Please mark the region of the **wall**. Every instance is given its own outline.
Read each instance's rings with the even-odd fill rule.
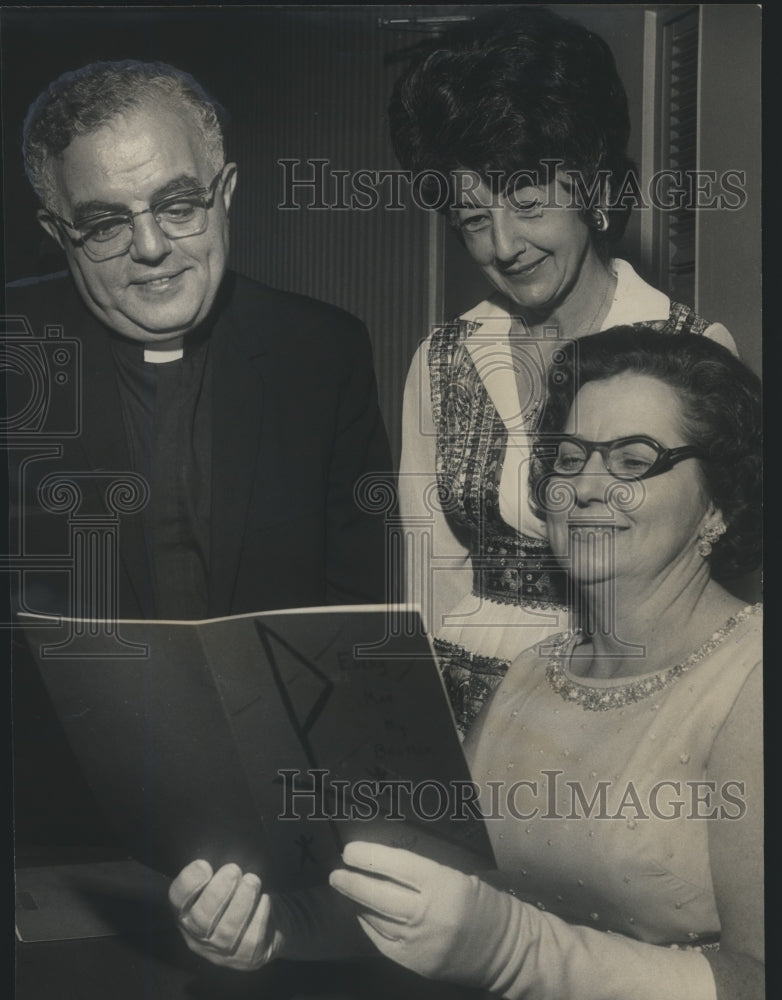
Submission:
[[[761,10],[757,5],[705,4],[701,6],[701,60],[699,168],[716,171],[719,177],[725,170],[740,170],[746,174],[747,203],[738,211],[700,210],[697,219],[697,307],[704,315],[718,319],[730,328],[743,359],[759,373],[761,369],[762,222],[761,217]]]

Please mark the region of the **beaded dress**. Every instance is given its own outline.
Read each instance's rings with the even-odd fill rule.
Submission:
[[[748,699],[759,726],[762,716],[762,609],[756,604],[738,613],[682,663],[657,673],[607,679],[580,676],[572,669],[582,641],[578,634],[562,634],[515,660],[464,745],[473,780],[485,790],[495,781],[494,806],[482,791],[482,810],[495,816],[487,823],[500,873],[488,877],[545,912],[574,923],[660,945],[708,947],[718,941],[720,929],[709,858],[709,826],[718,821],[740,823],[747,808],[762,800],[762,778],[736,769],[731,781],[707,783],[709,759],[717,734],[736,731],[727,724],[740,699]],[[522,779],[513,798],[513,816],[508,811],[508,788]],[[743,731],[729,739],[742,741],[753,736]],[[742,760],[740,745],[728,754]]]
[[[412,557],[408,549],[408,599],[421,605],[425,623],[430,631],[460,732],[464,735],[514,658],[523,650],[567,626],[564,572],[556,565],[545,538],[545,526],[530,512],[527,493],[528,460],[546,378],[545,355],[534,340],[511,336],[511,317],[500,302],[490,298],[452,323],[436,327],[419,348],[410,369],[405,395],[402,456],[399,481],[400,509],[407,536],[414,539]],[[665,333],[695,332],[722,342],[735,352],[732,337],[722,325],[710,324],[645,283],[625,261],[611,261],[617,282],[613,301],[602,327],[645,322]]]

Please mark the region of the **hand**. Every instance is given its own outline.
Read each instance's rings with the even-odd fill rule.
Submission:
[[[352,842],[343,851],[343,860],[352,870],[338,869],[330,875],[330,885],[359,905],[358,919],[368,937],[383,954],[419,974],[491,989],[498,973],[498,950],[511,923],[510,914],[511,898],[479,880],[407,851],[363,842]]]
[[[629,995],[638,1000],[714,1000],[714,978],[703,954],[664,947],[568,923],[488,885],[475,876],[469,876],[403,850],[356,841],[345,848],[342,859],[353,869],[332,871],[330,885],[358,904],[358,919],[368,937],[385,956],[420,974],[478,988],[509,998],[567,997],[571,1000],[625,1000]]]
[[[259,968],[277,956],[282,948],[282,934],[274,925],[271,896],[261,893],[261,882],[257,875],[245,873],[235,864],[224,865],[215,874],[206,860],[196,860],[183,869],[169,888],[169,899],[177,918],[178,927],[189,949],[215,964],[245,971]]]

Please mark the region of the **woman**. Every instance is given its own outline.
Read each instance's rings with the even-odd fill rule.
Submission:
[[[516,653],[565,625],[563,577],[551,558],[542,522],[530,514],[527,499],[529,433],[535,430],[546,367],[564,342],[619,324],[647,322],[664,332],[700,332],[735,349],[726,328],[708,323],[642,281],[627,262],[610,258],[609,247],[624,231],[629,211],[611,204],[632,165],[625,152],[630,128],[625,93],[610,51],[600,37],[544,8],[521,8],[461,26],[418,60],[398,83],[390,107],[391,130],[399,160],[407,169],[449,179],[448,214],[457,235],[496,293],[451,324],[434,329],[413,358],[405,391],[399,506],[414,547],[408,566],[408,597],[420,604],[439,657],[460,730],[465,732]]]
[[[357,907],[358,922],[379,951],[418,973],[526,1000],[720,1000],[762,997],[762,780],[760,608],[745,608],[718,583],[759,561],[760,412],[758,380],[726,350],[698,336],[663,339],[654,330],[625,327],[584,339],[552,376],[536,462],[534,496],[545,509],[553,549],[581,595],[583,630],[560,635],[518,657],[464,744],[474,779],[487,797],[482,802],[499,869],[479,880],[402,850],[361,843],[348,844],[330,885]],[[306,957],[314,942],[337,941],[335,913],[327,920],[315,906],[303,932],[284,922],[292,903],[278,900],[282,917],[269,922],[270,899],[255,907],[238,871],[223,869],[212,878],[206,862],[196,862],[178,877],[171,892],[188,945],[219,963],[252,968],[279,952]],[[346,916],[342,942],[356,927]]]

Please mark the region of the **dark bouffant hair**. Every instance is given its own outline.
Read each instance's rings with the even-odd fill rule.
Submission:
[[[391,134],[397,156],[403,166],[417,173],[433,171],[447,178],[456,169],[477,172],[496,193],[504,180],[519,170],[536,171],[544,160],[564,160],[565,169],[577,171],[591,188],[599,171],[608,171],[615,191],[633,166],[626,154],[630,126],[626,95],[610,49],[598,35],[546,8],[521,6],[514,10],[482,16],[449,32],[420,53],[396,85],[389,107]],[[593,234],[597,242],[622,236],[630,208],[616,207],[610,211],[608,232]]]
[[[674,390],[681,401],[684,424],[681,430],[686,442],[698,448],[704,457],[700,463],[708,495],[721,511],[728,531],[715,543],[710,558],[712,577],[725,581],[757,568],[761,557],[762,451],[762,416],[760,379],[726,348],[704,337],[691,334],[665,335],[642,325],[617,327],[562,345],[563,356],[549,373],[547,402],[538,430],[540,440],[563,429],[578,390],[588,382],[604,380],[627,372],[655,378]],[[539,495],[539,479],[543,471],[540,463],[533,463],[533,495]]]

